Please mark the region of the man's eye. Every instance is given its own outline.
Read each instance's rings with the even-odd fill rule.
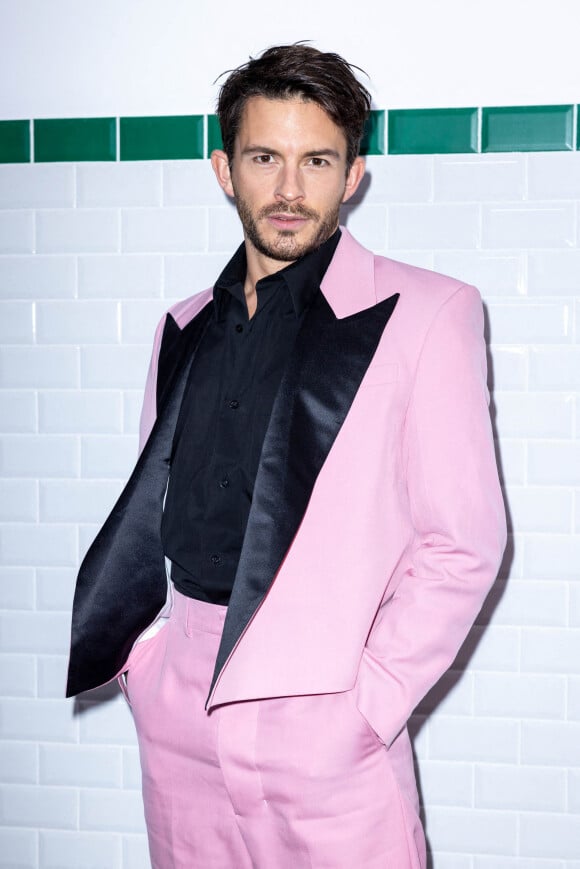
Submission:
[[[261,164],[266,165],[274,161],[273,155],[269,154],[260,154],[254,158],[257,163]]]
[[[323,158],[319,157],[312,157],[310,160],[310,164],[316,167],[321,167],[327,165],[329,165],[327,160]]]

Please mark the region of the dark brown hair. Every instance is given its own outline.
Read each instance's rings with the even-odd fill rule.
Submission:
[[[298,96],[318,104],[344,133],[347,141],[347,170],[351,166],[359,151],[365,123],[370,111],[371,97],[366,88],[357,80],[350,65],[337,53],[325,53],[302,43],[278,46],[267,49],[259,56],[231,71],[220,90],[217,105],[217,113],[220,125],[224,149],[231,164],[233,157],[235,140],[246,101],[252,96],[261,96],[271,99],[288,99]]]

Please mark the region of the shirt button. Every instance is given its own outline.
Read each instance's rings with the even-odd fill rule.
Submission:
[[[239,408],[239,401],[237,400],[231,400],[229,403],[229,408],[234,410]]]
[[[228,478],[226,477],[219,482],[219,486],[223,489],[227,488],[228,487],[230,482]]]
[[[221,559],[219,555],[215,554],[211,556],[211,561],[214,566],[216,566],[220,564],[221,563]]]
[[[244,328],[242,324],[238,324],[235,326],[236,332],[240,333],[243,332],[243,328]]]

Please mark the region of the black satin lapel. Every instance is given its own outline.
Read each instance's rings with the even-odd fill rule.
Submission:
[[[176,371],[179,365],[182,349],[182,332],[172,316],[167,313],[160,347],[157,370],[156,393],[156,401],[157,415],[163,403]]]
[[[168,387],[155,425],[127,484],[83,561],[78,576],[73,608],[71,647],[67,697],[111,680],[123,665],[135,640],[162,608],[166,595],[166,575],[160,531],[164,496],[168,478],[173,437],[190,367],[201,338],[209,322],[212,307],[209,303],[180,333],[174,356],[176,361],[175,376]]]
[[[217,658],[212,686],[238,639],[267,592],[300,525],[318,475],[349,410],[399,296],[396,294],[374,306],[338,320],[321,292],[304,320],[275,401],[261,456],[246,533]]]

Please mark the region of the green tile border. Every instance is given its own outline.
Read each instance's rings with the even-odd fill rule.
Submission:
[[[433,109],[391,110],[388,114],[388,154],[425,154],[476,153],[478,146],[478,110],[474,108],[453,108],[451,109]]]
[[[482,109],[482,152],[531,151],[557,151],[574,149],[573,135],[574,105],[554,105],[556,106],[506,107],[491,107]]]
[[[116,118],[77,118],[75,119],[38,119],[33,121],[34,137],[34,162],[43,162],[112,161],[116,159]]]
[[[0,163],[24,163],[29,162],[31,158],[30,141],[30,121],[26,120],[7,120],[5,121],[0,121]]]
[[[361,154],[370,155],[489,153],[507,151],[563,151],[580,149],[580,128],[573,142],[574,123],[578,113],[578,104],[469,108],[445,108],[372,110],[361,146]],[[197,159],[207,158],[213,149],[223,147],[216,114],[103,118],[0,120],[0,163],[106,161]],[[34,132],[32,148],[30,131],[31,125]]]
[[[120,157],[121,161],[145,160],[202,159],[204,155],[204,115],[184,115],[182,116],[124,117],[120,118]]]

